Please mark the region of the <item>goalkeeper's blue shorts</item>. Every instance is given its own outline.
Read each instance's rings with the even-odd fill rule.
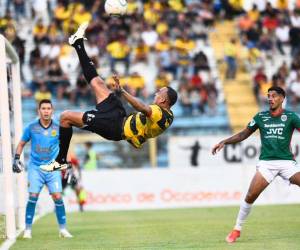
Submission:
[[[28,192],[31,193],[40,193],[44,185],[46,185],[48,189],[50,194],[58,192],[62,193],[62,184],[61,171],[59,171],[47,172],[35,167],[31,166],[28,170]]]

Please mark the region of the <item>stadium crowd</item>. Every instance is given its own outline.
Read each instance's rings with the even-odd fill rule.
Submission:
[[[179,90],[181,105],[185,115],[196,115],[200,113],[215,111],[218,91],[210,71],[210,64],[206,54],[199,46],[199,41],[207,45],[207,32],[212,26],[214,22],[217,4],[210,0],[197,1],[193,0],[180,1],[176,0],[145,1],[137,0],[128,0],[128,14],[120,18],[111,18],[104,13],[104,0],[88,1],[72,0],[59,0],[55,1],[39,0],[29,1],[17,0],[6,2],[6,10],[0,21],[1,32],[14,44],[20,55],[22,65],[29,65],[28,70],[23,70],[24,86],[23,97],[33,97],[37,100],[54,97],[58,100],[65,98],[74,104],[85,102],[87,106],[93,104],[93,95],[80,73],[78,60],[72,47],[68,46],[67,39],[83,21],[90,21],[87,33],[87,51],[97,67],[101,76],[109,83],[112,72],[117,72],[121,77],[121,82],[129,92],[143,99],[150,98],[157,88],[171,85]],[[27,24],[34,20],[31,24],[32,29],[21,38],[19,32],[23,24]]]
[[[0,30],[13,44],[19,53],[22,65],[29,66],[27,70],[23,70],[24,87],[23,96],[38,99],[55,97],[60,101],[63,97],[75,104],[84,102],[88,105],[93,105],[93,96],[79,70],[79,63],[72,48],[67,44],[67,39],[77,28],[80,23],[88,20],[90,24],[87,33],[87,49],[89,55],[97,66],[101,75],[110,83],[110,74],[116,71],[121,77],[121,83],[133,94],[146,100],[158,88],[169,85],[176,86],[180,94],[180,103],[185,115],[197,114],[215,110],[219,91],[211,74],[210,62],[200,43],[208,44],[207,34],[212,28],[215,20],[236,17],[241,42],[244,46],[248,59],[246,66],[253,74],[253,89],[259,103],[264,103],[266,91],[270,85],[279,85],[285,88],[290,96],[289,101],[295,109],[300,101],[299,90],[299,73],[300,49],[298,41],[300,37],[300,1],[275,0],[271,1],[247,1],[253,5],[246,9],[242,0],[215,1],[211,0],[162,0],[156,1],[128,0],[128,14],[121,18],[110,18],[104,12],[104,0],[89,1],[71,0],[36,0],[32,1],[16,0],[6,2],[0,20]],[[235,38],[225,47],[225,59],[228,65],[226,78],[235,78],[238,56]],[[265,63],[276,61],[279,55],[286,60],[273,71],[266,72]],[[20,32],[29,23],[32,27],[25,35]]]
[[[277,0],[268,2],[261,6],[257,0],[249,10],[242,13],[237,20],[241,42],[245,49],[248,59],[246,67],[253,73],[253,90],[259,104],[264,105],[267,101],[266,97],[267,89],[272,86],[279,86],[283,88],[287,91],[287,104],[292,106],[295,111],[299,111],[297,106],[300,102],[300,47],[299,43],[300,35],[300,1]]]

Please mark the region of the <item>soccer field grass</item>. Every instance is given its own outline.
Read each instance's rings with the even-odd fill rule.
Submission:
[[[229,246],[224,240],[226,235],[232,228],[238,211],[238,207],[203,208],[187,209],[159,210],[135,211],[68,213],[68,228],[75,238],[69,239],[59,239],[55,218],[54,214],[47,215],[38,221],[33,227],[33,239],[27,240],[19,238],[12,249],[41,249],[45,250],[60,249],[131,249],[226,249],[256,249],[288,250],[300,249],[300,205],[284,205],[280,206],[255,206],[245,226],[241,237],[237,243]]]
[[[2,244],[5,238],[5,226],[4,215],[0,214],[0,245]]]

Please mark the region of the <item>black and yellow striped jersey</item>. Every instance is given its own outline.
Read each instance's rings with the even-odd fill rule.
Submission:
[[[159,135],[163,132],[172,124],[173,120],[173,115],[172,111],[169,111],[162,108],[155,104],[149,106],[152,110],[150,118],[141,112],[139,112],[129,115],[125,121],[123,130],[125,139],[135,147],[140,148],[145,141],[149,138],[157,137]]]

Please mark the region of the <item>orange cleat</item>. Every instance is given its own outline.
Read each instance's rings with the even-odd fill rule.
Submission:
[[[229,243],[234,243],[237,239],[238,238],[240,237],[240,231],[238,230],[232,230],[228,236],[226,237],[226,241]]]

